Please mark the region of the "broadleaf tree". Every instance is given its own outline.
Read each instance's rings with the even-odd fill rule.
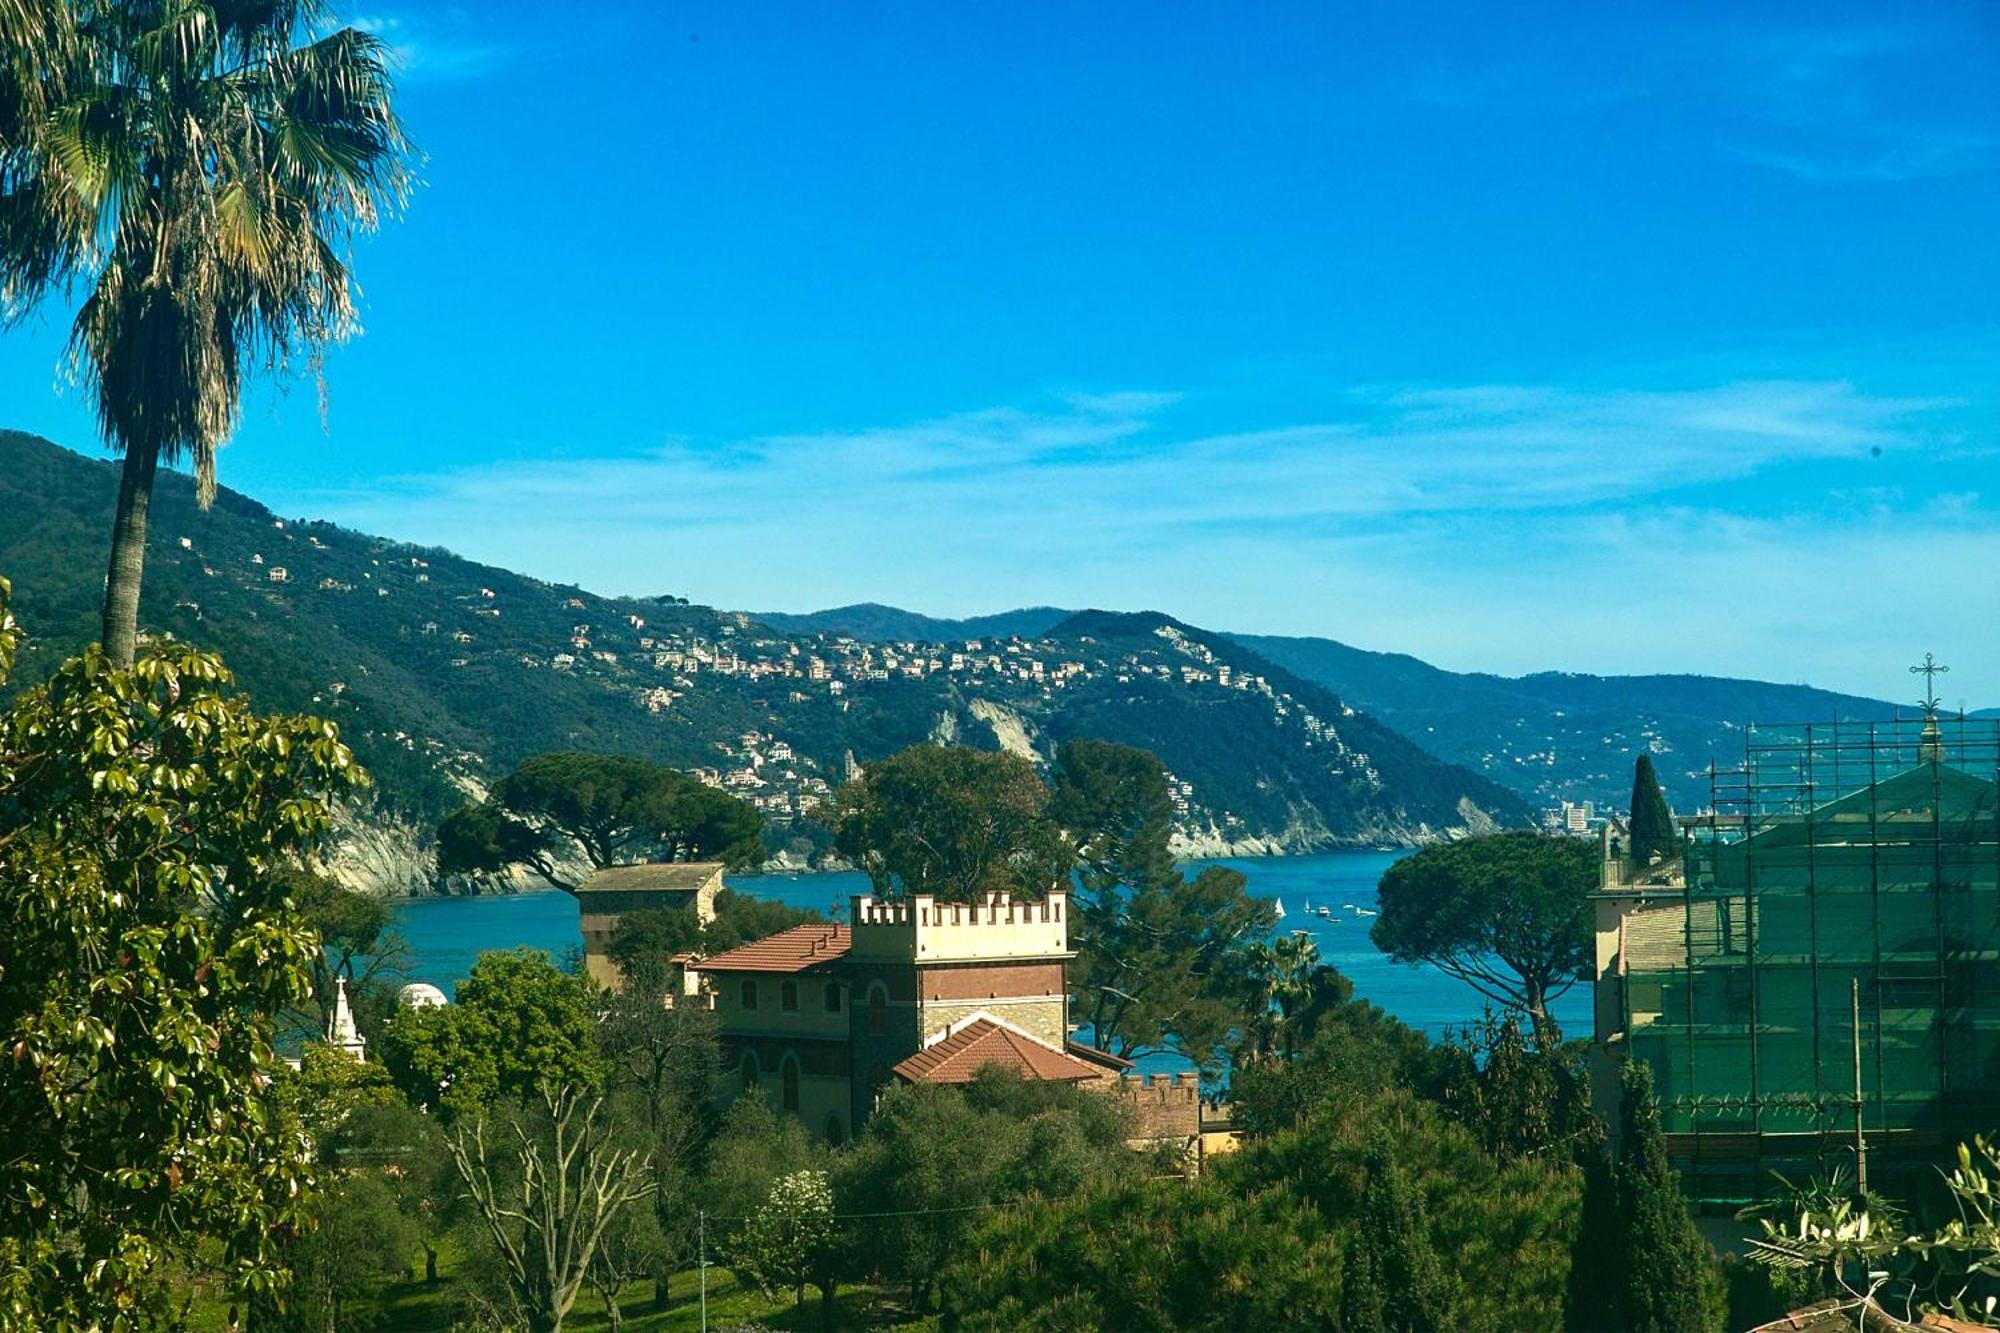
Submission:
[[[821,817],[833,831],[836,849],[868,875],[877,893],[890,898],[929,894],[942,901],[971,901],[995,891],[1038,900],[1060,881],[1071,861],[1059,829],[1049,812],[1049,792],[1029,760],[1007,752],[990,752],[957,745],[920,744],[866,765],[861,775],[841,786]]]
[[[366,782],[331,722],[254,713],[219,660],[180,644],[159,644],[121,668],[95,645],[18,698],[0,722],[0,1092],[7,1149],[0,1153],[0,1323],[126,1329],[163,1315],[174,1273],[217,1265],[238,1291],[267,1291],[283,1279],[283,1243],[300,1225],[313,1174],[310,1140],[276,1084],[275,1015],[308,1000],[319,939],[282,890],[282,872],[312,854],[328,831],[334,802]]]

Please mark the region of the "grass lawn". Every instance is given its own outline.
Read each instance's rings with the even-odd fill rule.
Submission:
[[[711,1266],[708,1272],[708,1328],[718,1330],[749,1323],[776,1330],[818,1331],[827,1328],[817,1293],[810,1290],[803,1304],[795,1306],[788,1297],[768,1301],[755,1286],[745,1286],[726,1268]],[[374,1301],[382,1320],[367,1326],[388,1333],[441,1333],[449,1328],[457,1290],[449,1265],[434,1288],[419,1280],[398,1280],[378,1289]],[[692,1269],[673,1275],[667,1309],[654,1310],[654,1283],[634,1283],[620,1295],[626,1333],[698,1333],[702,1326],[699,1272]],[[911,1319],[895,1299],[896,1293],[860,1285],[843,1287],[837,1293],[831,1327],[840,1331],[892,1327],[923,1333],[937,1329],[936,1318]],[[594,1292],[585,1289],[565,1322],[564,1329],[601,1330],[611,1327],[603,1305]],[[211,1298],[198,1301],[190,1328],[203,1331],[224,1329],[224,1302]]]
[[[750,1322],[776,1330],[820,1330],[825,1326],[817,1292],[810,1292],[802,1305],[795,1306],[787,1296],[770,1302],[753,1286],[745,1286],[727,1269],[711,1266],[708,1276],[708,1317],[711,1330]],[[627,1333],[696,1333],[702,1328],[699,1274],[691,1269],[673,1276],[666,1311],[653,1310],[654,1283],[635,1283],[620,1296]],[[397,1282],[385,1292],[383,1330],[441,1330],[447,1327],[453,1289],[448,1280],[431,1289],[420,1282]],[[859,1329],[893,1326],[919,1333],[936,1328],[935,1319],[911,1320],[881,1289],[852,1285],[837,1292],[832,1328]],[[599,1330],[610,1328],[602,1303],[588,1290],[578,1300],[564,1328]]]

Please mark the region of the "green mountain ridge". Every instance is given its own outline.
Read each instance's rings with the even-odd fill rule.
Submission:
[[[896,648],[837,631],[782,629],[673,597],[613,598],[321,522],[283,518],[249,497],[223,489],[210,512],[198,511],[187,477],[162,473],[154,501],[142,627],[221,651],[260,707],[331,715],[377,780],[375,804],[352,819],[342,867],[350,879],[384,892],[430,889],[427,838],[436,818],[526,755],[559,747],[632,753],[694,771],[755,801],[772,821],[771,849],[797,864],[824,848],[823,834],[804,816],[859,762],[932,737],[1047,754],[1064,738],[1087,735],[1147,745],[1177,778],[1184,851],[1212,854],[1403,843],[1528,819],[1527,806],[1502,786],[1433,759],[1376,721],[1237,643],[1157,617],[1096,620],[1075,616],[1026,638],[988,632]],[[29,685],[94,637],[116,466],[20,433],[0,433],[0,570],[13,579],[27,639],[13,688]]]
[[[1567,800],[1622,808],[1630,792],[1632,756],[1651,750],[1674,807],[1689,811],[1708,803],[1710,762],[1725,770],[1741,762],[1745,727],[1811,721],[1888,719],[1911,707],[1807,686],[1688,674],[1610,676],[1550,671],[1517,677],[1445,670],[1408,654],[1360,649],[1329,638],[1232,633],[1225,636],[1388,725],[1432,755],[1489,777],[1539,807]],[[835,608],[791,617],[797,626],[867,636],[870,625],[895,625],[895,608]],[[1034,608],[979,620],[1049,616],[1049,628],[1072,628],[1073,614]],[[947,636],[962,622],[922,616],[924,621]],[[2000,710],[1984,709],[1970,716],[1993,716]]]

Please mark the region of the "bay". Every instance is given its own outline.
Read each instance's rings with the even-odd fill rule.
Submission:
[[[1287,910],[1280,931],[1305,930],[1313,937],[1321,957],[1353,982],[1357,995],[1434,1038],[1478,1018],[1486,1002],[1467,985],[1431,967],[1398,965],[1377,949],[1368,939],[1380,876],[1405,850],[1333,852],[1296,856],[1198,861],[1189,866],[1223,865],[1244,873],[1254,894],[1278,899]],[[408,980],[428,982],[452,994],[482,951],[526,946],[543,950],[559,961],[580,943],[576,902],[570,895],[554,890],[510,895],[408,899],[393,904],[393,926],[411,947]],[[726,882],[740,892],[828,913],[845,908],[850,896],[870,890],[865,874],[850,872],[729,876]],[[1589,986],[1577,985],[1556,1000],[1551,1009],[1566,1035],[1587,1036],[1591,1027]],[[1178,1063],[1170,1058],[1142,1065],[1170,1070]]]

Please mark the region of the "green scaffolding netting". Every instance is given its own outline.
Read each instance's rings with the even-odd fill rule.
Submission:
[[[1631,1054],[1652,1064],[1665,1125],[1696,1197],[1727,1202],[1756,1197],[1775,1170],[1797,1178],[1852,1161],[1857,1114],[1877,1173],[1934,1161],[1958,1141],[2000,1126],[2000,721],[1914,721],[1754,729],[1747,734],[1743,769],[1712,775],[1712,811],[1688,821],[1685,900],[1649,907],[1627,921],[1623,1017]]]

